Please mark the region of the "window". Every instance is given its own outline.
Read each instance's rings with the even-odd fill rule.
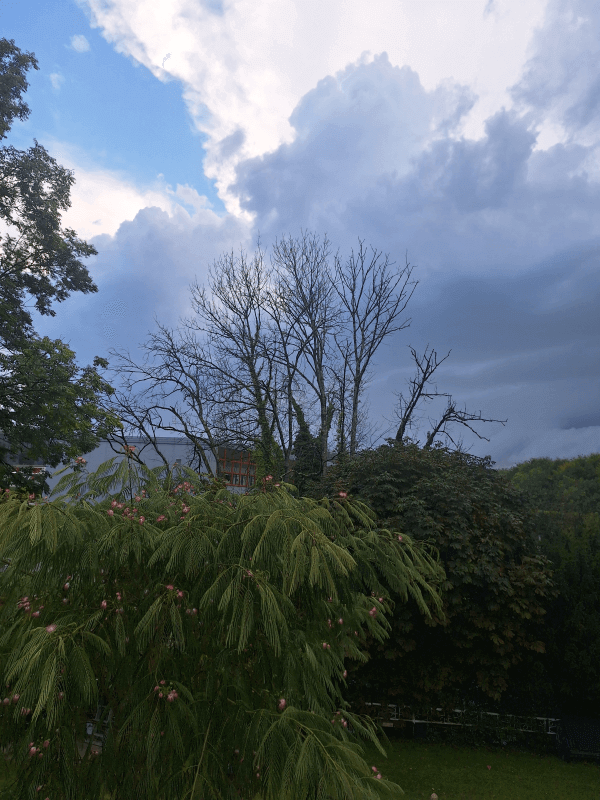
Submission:
[[[227,485],[230,486],[250,488],[254,486],[256,465],[251,460],[251,454],[247,451],[234,450],[223,447],[219,449],[219,465],[222,473]]]

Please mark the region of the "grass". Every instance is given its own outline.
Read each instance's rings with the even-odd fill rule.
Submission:
[[[432,743],[389,736],[390,746],[383,745],[389,758],[384,759],[372,745],[364,747],[367,763],[377,766],[383,777],[400,785],[404,791],[403,800],[428,800],[434,791],[440,800],[551,800],[600,800],[600,765],[585,763],[566,763],[554,755],[539,755],[502,748],[483,747],[477,748],[446,743]]]
[[[600,800],[600,765],[582,762],[566,763],[553,754],[540,756],[519,751],[488,747],[477,748],[443,743],[430,743],[389,735],[390,745],[384,745],[388,756],[385,760],[373,746],[363,745],[368,765],[376,765],[383,777],[400,785],[406,794],[397,796],[406,800],[428,800],[434,790],[440,800]],[[0,788],[4,788],[10,779],[13,769],[0,758]]]

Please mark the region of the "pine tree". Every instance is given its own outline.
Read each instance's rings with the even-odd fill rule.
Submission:
[[[400,787],[374,772],[361,756],[360,738],[378,743],[375,723],[353,712],[340,696],[346,676],[345,660],[366,661],[363,649],[367,634],[383,641],[388,634],[391,591],[407,602],[411,596],[427,616],[429,606],[442,607],[438,589],[444,575],[437,561],[407,535],[377,528],[371,509],[341,493],[318,500],[295,497],[295,486],[265,484],[264,490],[243,496],[204,484],[192,470],[181,466],[179,484],[129,457],[116,464],[114,456],[91,475],[82,470],[62,477],[50,500],[5,493],[0,509],[0,680],[6,696],[0,702],[0,748],[10,748],[17,773],[10,790],[13,800],[35,797],[38,785],[50,800],[102,799],[104,795],[152,800],[258,797],[268,800],[335,798],[347,800],[397,796]],[[93,715],[99,703],[109,727],[100,753],[88,742],[82,761],[77,759],[77,745],[85,739],[86,712]]]

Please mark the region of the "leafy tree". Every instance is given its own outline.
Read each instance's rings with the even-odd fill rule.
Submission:
[[[54,491],[69,496],[49,502],[22,502],[9,492],[0,504],[0,596],[0,680],[7,693],[0,707],[0,747],[10,747],[18,775],[10,790],[15,800],[34,797],[39,786],[51,800],[86,797],[98,800],[103,795],[159,800],[248,797],[276,800],[324,797],[347,800],[397,796],[400,789],[363,761],[360,738],[377,743],[375,724],[353,712],[340,695],[347,673],[344,660],[367,660],[363,648],[366,635],[383,642],[389,631],[390,591],[405,603],[412,598],[424,614],[439,613],[441,570],[435,559],[410,537],[377,527],[369,508],[340,494],[317,501],[299,497],[290,484],[277,488],[267,480],[263,489],[241,496],[208,485],[188,468],[162,478],[163,466],[150,470],[130,457],[115,466],[113,457],[92,474],[65,474]],[[90,743],[79,761],[76,747],[84,738],[86,712],[94,712],[99,702],[109,728],[100,753]],[[114,496],[97,502],[115,488]]]
[[[292,480],[297,487],[300,494],[305,495],[309,489],[319,485],[322,472],[321,437],[312,435],[308,424],[305,419],[302,409],[296,401],[292,399],[293,406],[298,424],[298,430],[294,443],[293,453],[295,457]]]
[[[530,653],[522,664],[512,670],[508,698],[513,707],[527,707],[533,710],[550,708],[554,714],[600,715],[600,454],[574,459],[534,459],[502,472],[526,495],[534,511],[535,532],[539,538],[541,551],[552,563],[558,594],[548,605],[544,625],[545,654]]]
[[[79,447],[94,449],[101,437],[120,425],[114,412],[101,409],[100,397],[114,390],[97,375],[96,368],[109,366],[105,359],[95,358],[93,367],[86,367],[80,379],[75,381],[74,354],[59,340],[39,339],[33,329],[31,316],[26,307],[26,294],[34,298],[39,314],[55,316],[52,301],[63,302],[74,290],[86,293],[99,291],[79,258],[97,254],[95,248],[78,239],[73,229],[60,229],[60,211],[70,207],[69,192],[74,180],[70,171],[62,168],[36,140],[34,147],[23,153],[12,146],[0,148],[0,217],[8,226],[10,232],[0,239],[0,371],[3,381],[0,402],[0,485],[5,486],[12,481],[25,486],[22,476],[13,476],[6,456],[24,451],[25,458],[41,458],[54,467],[77,452]],[[14,118],[26,119],[31,111],[19,97],[28,87],[25,74],[30,65],[38,70],[37,61],[32,53],[23,54],[12,40],[0,39],[0,138],[4,138]]]
[[[375,511],[382,526],[409,533],[415,541],[436,547],[447,576],[442,588],[443,610],[422,618],[411,604],[397,604],[393,613],[390,637],[384,642],[368,641],[370,662],[351,668],[353,682],[346,697],[399,702],[415,706],[452,705],[476,689],[489,699],[499,699],[508,686],[509,667],[520,662],[529,651],[545,651],[539,627],[545,613],[544,604],[552,593],[550,562],[541,555],[532,534],[533,524],[525,498],[504,478],[489,468],[490,458],[478,459],[460,452],[449,452],[438,443],[432,450],[389,439],[387,445],[362,453],[331,470],[324,485],[327,491],[342,485],[357,499],[366,503]]]

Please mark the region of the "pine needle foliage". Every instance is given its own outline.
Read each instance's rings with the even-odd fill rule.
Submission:
[[[389,633],[390,593],[413,598],[425,615],[442,604],[438,591],[445,575],[435,555],[406,535],[377,527],[372,510],[342,494],[317,500],[298,496],[295,487],[266,481],[264,487],[241,497],[204,481],[189,469],[181,467],[179,483],[127,458],[117,465],[112,458],[92,474],[65,474],[50,500],[6,492],[0,502],[0,672],[0,745],[11,753],[18,777],[3,795],[14,800],[37,797],[71,800],[135,797],[140,800],[227,800],[240,797],[267,800],[361,800],[399,796],[402,790],[364,762],[360,740],[374,742],[384,756],[378,737],[385,734],[367,717],[354,713],[342,698],[347,660],[367,661],[364,646],[368,634],[383,642]],[[86,734],[86,723],[99,709],[105,737],[100,748]]]

